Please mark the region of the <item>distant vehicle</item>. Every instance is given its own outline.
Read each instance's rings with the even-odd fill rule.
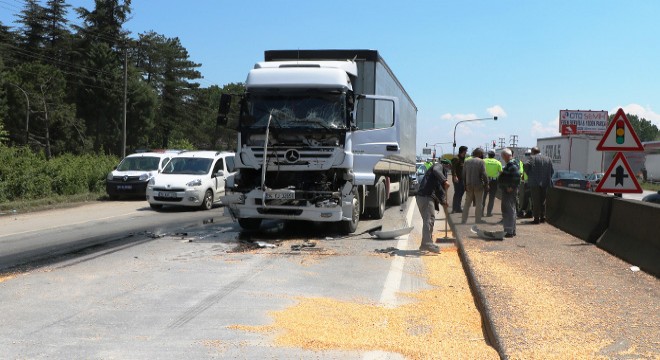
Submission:
[[[426,167],[424,163],[422,162],[417,162],[416,165],[416,172],[411,175],[411,186],[410,191],[413,195],[414,194],[419,190],[419,186],[424,176],[426,171]]]
[[[592,173],[587,175],[586,176],[586,180],[590,181],[591,186],[590,191],[594,191],[595,187],[597,186],[604,175],[604,173]]]
[[[137,153],[126,156],[114,170],[109,173],[106,178],[106,191],[111,199],[116,199],[122,197],[139,197],[144,199],[148,182],[163,169],[171,157],[179,153],[181,151],[169,150],[159,151]]]
[[[173,157],[159,174],[151,179],[147,187],[146,196],[151,208],[158,210],[165,205],[172,205],[198,207],[204,210],[210,210],[214,204],[220,204],[220,197],[224,195],[226,177],[234,173],[234,153],[209,151],[185,151]]]
[[[658,193],[648,195],[643,198],[642,201],[644,202],[648,202],[658,204],[660,204],[660,191],[656,192]]]
[[[584,174],[580,172],[576,171],[572,171],[558,170],[553,174],[552,178],[552,182],[554,186],[561,187],[566,187],[570,188],[590,191],[592,186],[591,182],[586,179]]]

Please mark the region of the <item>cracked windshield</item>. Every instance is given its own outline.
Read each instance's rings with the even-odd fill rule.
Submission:
[[[267,126],[269,117],[272,113],[271,127],[290,128],[311,128],[342,129],[346,128],[344,117],[345,109],[343,102],[344,94],[319,94],[311,95],[306,93],[291,95],[252,95],[248,100],[248,106],[251,115],[244,118],[243,125],[252,128],[261,128]]]

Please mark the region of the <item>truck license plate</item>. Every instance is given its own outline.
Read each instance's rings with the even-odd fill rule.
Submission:
[[[175,192],[158,192],[158,196],[160,197],[171,198],[175,198],[177,196]]]
[[[271,200],[291,200],[295,199],[295,192],[290,191],[288,192],[267,192],[266,195],[266,199]]]

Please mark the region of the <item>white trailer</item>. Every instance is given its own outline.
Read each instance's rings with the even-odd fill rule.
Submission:
[[[236,158],[236,175],[227,179],[226,211],[245,229],[259,228],[262,219],[276,219],[336,222],[348,233],[355,232],[361,215],[368,214],[375,218],[382,218],[387,200],[399,205],[408,198],[411,175],[415,172],[416,106],[376,50],[276,50],[265,52],[265,61],[256,64],[246,77],[246,94],[241,94],[239,122],[228,126],[238,131]],[[224,93],[221,100],[220,119],[226,115],[231,97]]]
[[[537,146],[541,152],[552,159],[553,165],[555,170],[565,170],[578,171],[584,174],[603,172],[604,166],[604,152],[595,150],[600,140],[600,136],[578,135],[572,135],[570,136],[563,136],[537,139]]]

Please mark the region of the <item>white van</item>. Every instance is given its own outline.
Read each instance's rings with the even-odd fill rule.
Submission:
[[[116,199],[120,197],[139,197],[144,199],[148,182],[165,167],[170,158],[181,152],[180,150],[165,150],[161,151],[142,152],[129,155],[124,158],[114,170],[109,173],[106,178],[106,191],[111,199]]]
[[[204,151],[184,151],[171,158],[164,169],[148,183],[146,193],[147,199],[152,209],[160,209],[164,205],[190,206],[208,210],[212,208],[214,204],[220,204],[220,198],[225,192],[225,181],[228,175],[234,172],[234,153],[228,152]]]

